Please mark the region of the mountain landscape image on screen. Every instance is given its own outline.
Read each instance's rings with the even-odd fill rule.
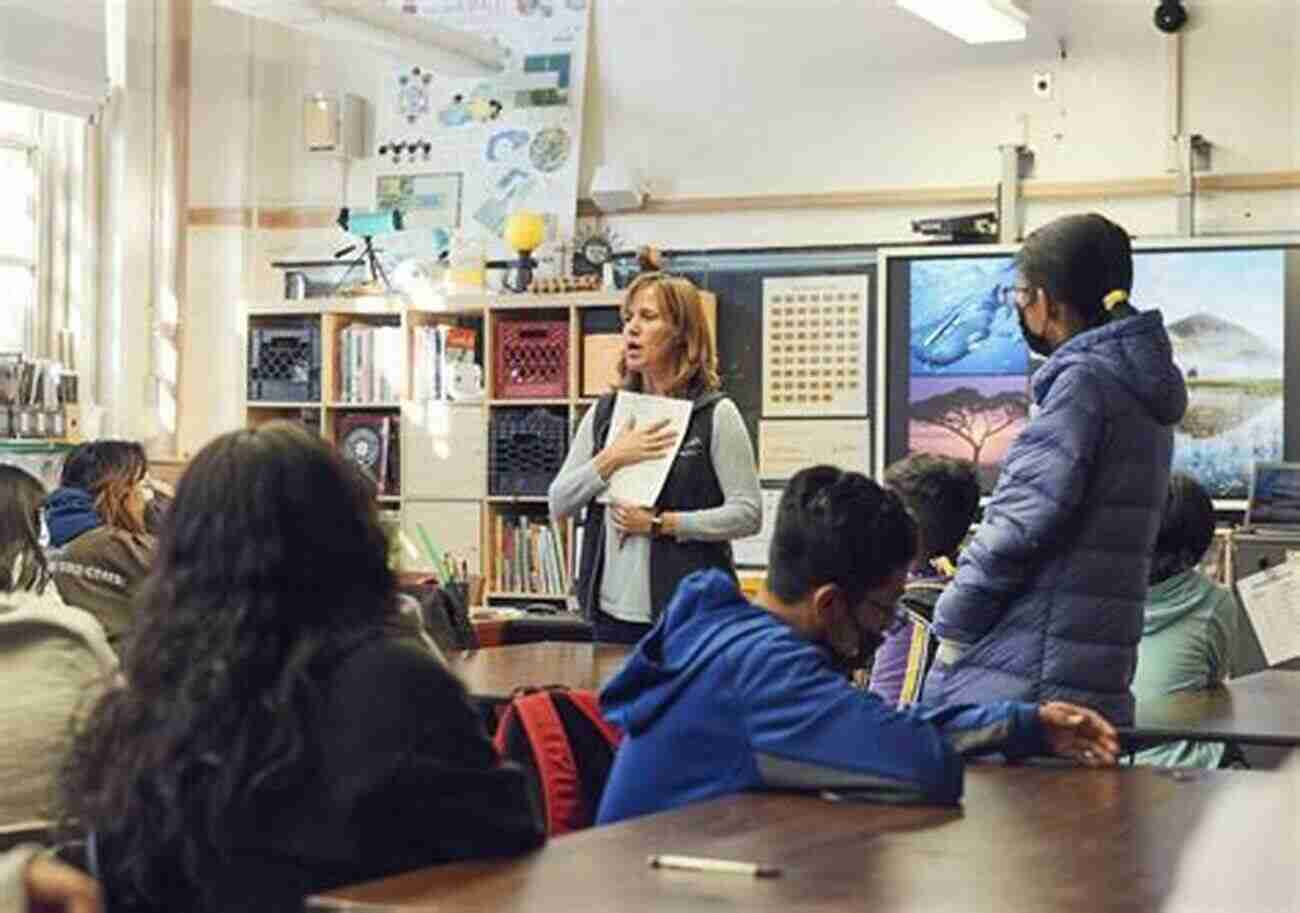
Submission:
[[[1176,432],[1174,470],[1193,473],[1217,497],[1246,497],[1251,462],[1281,459],[1283,403],[1283,353],[1277,346],[1231,320],[1200,312],[1167,325],[1175,360],[1185,375],[1189,397],[1188,408]]]

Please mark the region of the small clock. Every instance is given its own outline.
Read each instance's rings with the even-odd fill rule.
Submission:
[[[614,251],[613,237],[606,232],[598,232],[580,238],[575,242],[572,271],[575,276],[600,274],[604,265],[612,259]]]

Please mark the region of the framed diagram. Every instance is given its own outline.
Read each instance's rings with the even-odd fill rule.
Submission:
[[[454,228],[460,225],[463,177],[460,172],[383,175],[376,178],[376,206],[381,209],[399,209],[404,213],[407,228]]]
[[[830,275],[763,279],[763,417],[786,417],[867,416],[868,397],[866,354],[868,281],[866,275]]]

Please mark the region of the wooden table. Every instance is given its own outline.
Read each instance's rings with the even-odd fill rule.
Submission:
[[[577,911],[681,911],[716,913],[735,911],[960,911],[1129,913],[1284,912],[1300,909],[1300,770],[1268,775],[1237,771],[1178,772],[1145,768],[1099,770],[979,766],[968,770],[963,808],[830,803],[808,795],[761,793],[736,796],[561,837],[540,850],[519,859],[437,866],[329,893],[311,902],[394,905],[389,910],[573,913]],[[649,869],[646,855],[663,851],[780,865],[780,877],[766,878]]]
[[[1222,686],[1202,691],[1181,692],[1137,704],[1135,726],[1121,732],[1127,745],[1142,746],[1175,740],[1232,741],[1245,745],[1300,746],[1300,672],[1278,667],[1258,672],[1228,682]]]
[[[508,700],[515,687],[530,685],[535,686],[558,684],[575,688],[598,689],[618,671],[631,648],[623,645],[562,642],[540,642],[529,644],[494,647],[453,654],[448,657],[449,665],[463,681],[472,696],[492,700]]]

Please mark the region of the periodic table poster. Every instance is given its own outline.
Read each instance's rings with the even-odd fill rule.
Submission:
[[[415,228],[428,234],[429,255],[446,246],[450,231],[459,225],[469,237],[483,240],[489,257],[511,254],[501,238],[507,214],[519,207],[542,213],[548,224],[548,241],[574,234],[590,9],[589,0],[384,0],[393,10],[434,19],[438,24],[472,32],[506,49],[505,72],[484,77],[451,77],[432,72],[413,59],[394,67],[385,87],[377,122],[376,146],[385,149],[378,157],[376,201],[387,202],[414,189],[416,203],[407,202]],[[438,186],[421,197],[420,183]]]
[[[864,275],[828,275],[824,276],[764,278],[763,283],[763,394],[762,413],[764,417],[795,417],[866,416],[868,411],[868,390],[866,354],[868,278]]]

